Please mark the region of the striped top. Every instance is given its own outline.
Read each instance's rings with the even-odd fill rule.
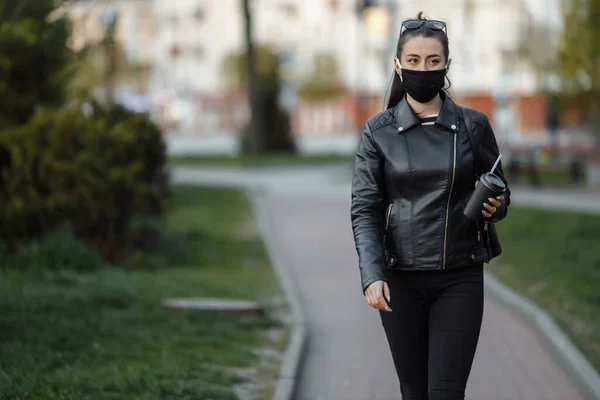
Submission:
[[[422,125],[434,125],[436,120],[438,116],[438,114],[431,114],[433,115],[428,115],[420,119]]]

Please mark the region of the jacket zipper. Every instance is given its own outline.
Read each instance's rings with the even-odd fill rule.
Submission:
[[[456,164],[457,152],[457,135],[458,134],[454,133],[453,156],[452,173],[452,177],[449,196],[448,197],[446,212],[444,237],[443,262],[442,269],[446,269],[447,243],[448,224],[449,218],[449,210],[450,204],[453,188],[455,177]]]
[[[486,249],[488,253],[489,258],[491,259],[491,244],[489,230],[489,221],[485,220],[487,221],[484,221],[484,230],[486,233],[486,244],[485,242]]]
[[[385,229],[385,233],[387,234],[389,223],[392,207],[393,204],[389,204],[389,205],[386,212],[386,218]]]

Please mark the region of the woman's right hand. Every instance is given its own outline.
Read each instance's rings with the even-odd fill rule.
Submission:
[[[390,301],[390,292],[389,287],[387,282],[381,280],[373,282],[369,285],[365,291],[365,296],[369,305],[374,308],[384,311],[390,312],[392,311],[388,304]]]

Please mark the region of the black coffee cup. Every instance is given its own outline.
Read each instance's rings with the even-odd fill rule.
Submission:
[[[482,213],[484,203],[489,203],[489,198],[495,198],[505,193],[506,189],[506,186],[503,180],[496,175],[490,172],[484,174],[480,177],[478,185],[471,196],[464,210],[464,215],[471,220],[476,221],[481,221],[484,217]]]

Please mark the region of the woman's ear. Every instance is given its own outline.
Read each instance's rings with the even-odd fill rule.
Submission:
[[[447,64],[446,69],[448,73],[450,66],[452,62],[452,59],[450,58]]]
[[[396,73],[401,77],[402,77],[402,70],[399,59],[396,56],[394,59],[394,65]]]

